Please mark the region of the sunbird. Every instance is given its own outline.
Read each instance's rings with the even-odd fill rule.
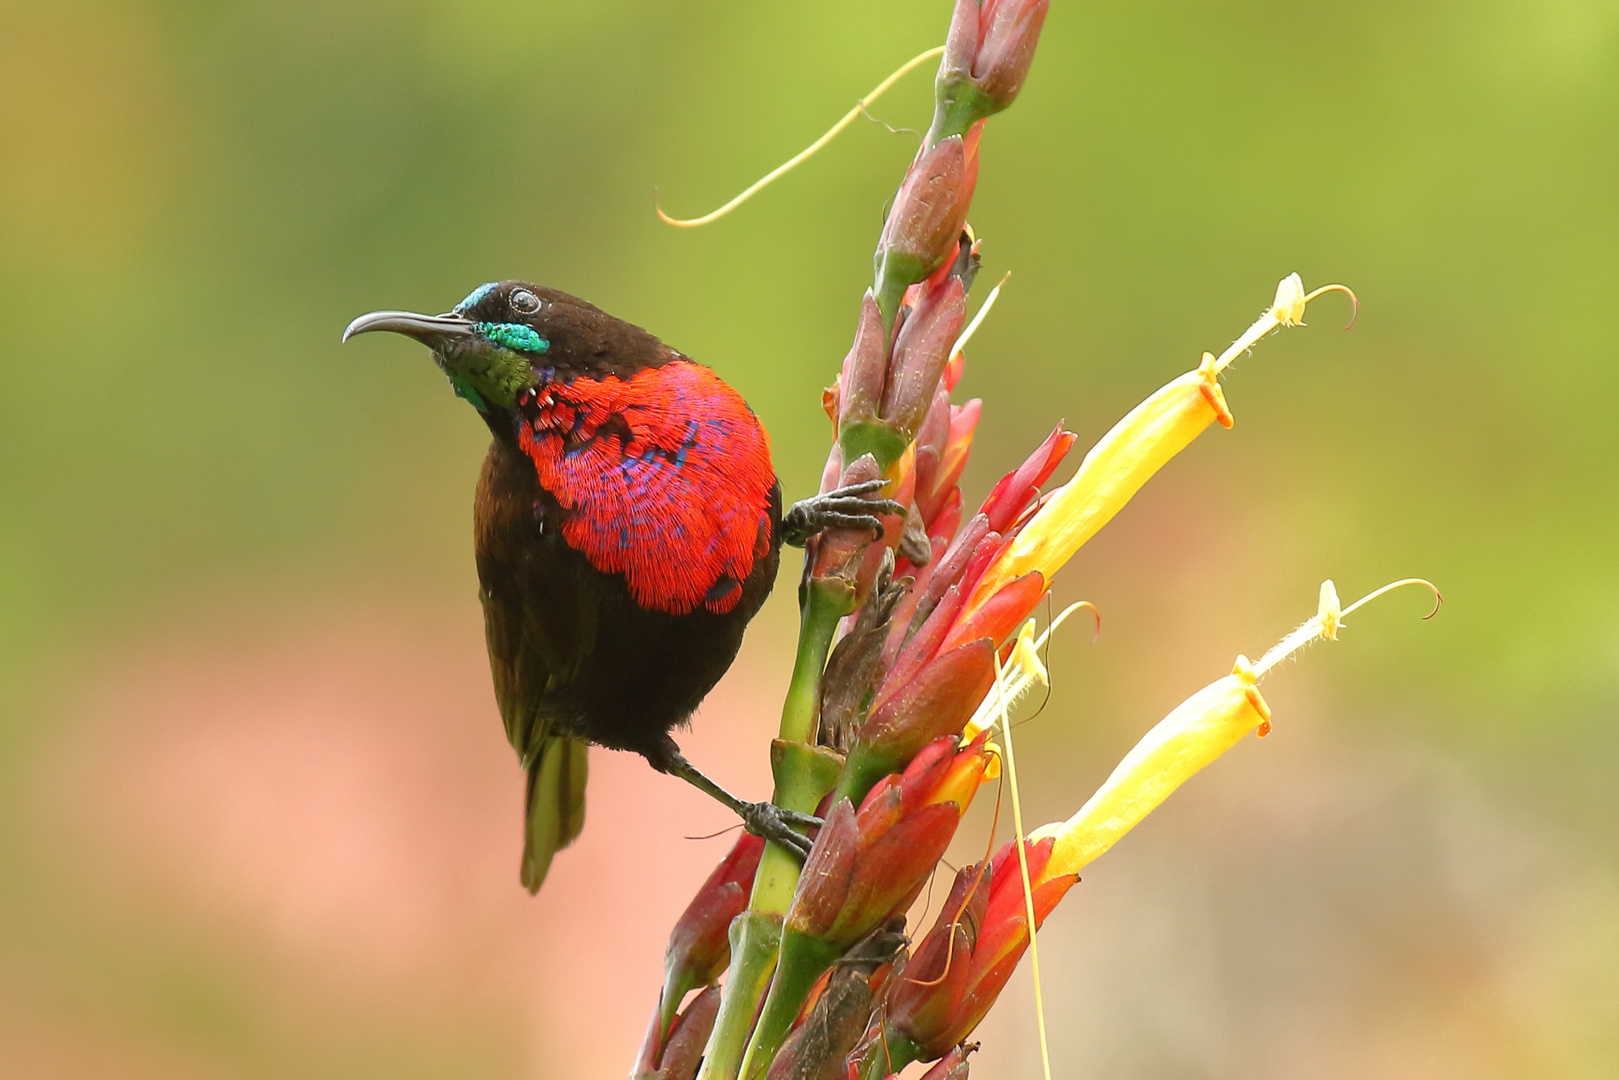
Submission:
[[[800,545],[826,527],[884,531],[878,515],[904,515],[903,506],[877,496],[882,480],[839,488],[784,508],[766,432],[741,395],[712,371],[635,326],[563,292],[517,280],[482,284],[446,315],[379,310],[353,320],[342,339],[374,330],[404,334],[427,346],[457,395],[475,408],[493,434],[474,496],[474,548],[494,691],[507,736],[527,774],[522,885],[537,893],[556,853],[583,829],[588,743],[641,754],[656,770],[682,777],[737,812],[749,830],[802,855],[816,819],[731,795],[690,765],[671,736],[730,667],[748,624],[772,590],[783,543]]]

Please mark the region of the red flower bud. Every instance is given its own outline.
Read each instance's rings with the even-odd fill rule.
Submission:
[[[957,533],[961,525],[962,509],[962,498],[959,488],[952,485],[942,504],[935,512],[929,523],[929,534],[936,550],[933,557],[935,561],[947,552],[950,542]]]
[[[728,928],[733,919],[745,909],[765,841],[758,837],[744,833],[730,852],[705,881],[672,930],[665,956],[665,978],[657,1021],[665,1033],[687,992],[715,981],[729,964]]]
[[[985,0],[979,14],[978,49],[971,68],[972,81],[991,104],[991,113],[1008,107],[1019,93],[1030,66],[1048,8],[1048,0]]]
[[[648,1033],[631,1080],[694,1080],[719,1010],[721,994],[717,987],[711,985],[695,998],[690,1006],[676,1018],[665,1045],[659,1037],[661,1025],[658,1018],[654,1016],[653,1027]]]
[[[934,927],[917,949],[904,974],[890,982],[886,1006],[888,1033],[917,1047],[920,1060],[937,1059],[968,1036],[992,1006],[1028,945],[1029,935],[1020,869],[1014,844],[1007,844],[995,856],[988,867],[970,866],[959,872],[951,894]],[[1051,838],[1026,844],[1037,927],[1078,879],[1072,874],[1045,879],[1043,873],[1054,843]]]
[[[857,813],[848,799],[839,800],[828,815],[803,870],[786,923],[787,930],[814,937],[837,949],[846,948],[888,917],[906,910],[944,852],[989,762],[983,739],[958,752],[953,737],[937,739],[918,753],[900,776],[889,776],[866,796]]]
[[[943,735],[958,735],[994,682],[994,649],[989,641],[969,642],[933,658],[873,712],[857,733],[855,750],[898,765],[909,761],[925,744]]]
[[[997,534],[992,534],[987,517],[978,513],[957,532],[942,557],[937,561],[938,568],[918,602],[916,613],[924,620],[932,615],[951,586],[959,586],[969,567],[979,555],[980,547],[984,548],[982,558],[987,559],[1000,549],[1002,538]]]
[[[985,500],[979,512],[988,516],[992,530],[1006,534],[1029,506],[1037,500],[1040,488],[1060,464],[1077,438],[1075,434],[1064,431],[1060,424],[1047,438],[1017,469],[1003,477]]]
[[[976,136],[970,147],[959,134],[939,141],[917,156],[900,188],[881,234],[876,251],[877,299],[885,321],[892,321],[904,289],[927,278],[956,255],[960,235],[972,197],[977,171]]]
[[[955,1041],[946,1039],[961,1008],[972,973],[972,958],[989,899],[989,871],[980,863],[959,870],[949,896],[935,924],[914,952],[905,969],[889,981],[884,1008],[887,1030],[915,1045],[922,1060],[941,1057]]]
[[[961,278],[951,275],[924,293],[904,321],[896,340],[889,368],[889,376],[880,415],[909,439],[921,425],[940,383],[940,375],[950,351],[965,322],[965,291]]]
[[[874,420],[883,397],[888,374],[888,343],[874,297],[868,288],[863,301],[855,340],[844,361],[839,383],[838,420]]]
[[[1006,584],[974,606],[964,606],[947,636],[940,646],[940,651],[946,651],[964,642],[987,639],[998,645],[1013,633],[1024,619],[1034,612],[1046,590],[1045,578],[1036,570]]]

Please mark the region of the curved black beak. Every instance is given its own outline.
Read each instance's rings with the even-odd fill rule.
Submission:
[[[404,334],[434,349],[457,339],[469,337],[473,334],[473,322],[453,314],[435,316],[403,311],[377,311],[362,315],[351,322],[343,333],[344,342],[356,334],[374,331],[386,331]]]

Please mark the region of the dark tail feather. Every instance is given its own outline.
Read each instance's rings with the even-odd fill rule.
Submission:
[[[585,790],[588,774],[587,743],[564,736],[547,738],[528,771],[525,840],[520,874],[522,883],[531,894],[537,892],[542,885],[555,852],[569,845],[579,834],[584,824]]]

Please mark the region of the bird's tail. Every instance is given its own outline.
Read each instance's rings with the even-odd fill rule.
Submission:
[[[541,887],[554,854],[571,843],[579,834],[584,824],[585,790],[588,774],[587,743],[567,736],[553,736],[546,739],[542,748],[529,767],[527,781],[525,843],[520,873],[522,883],[532,895]]]

